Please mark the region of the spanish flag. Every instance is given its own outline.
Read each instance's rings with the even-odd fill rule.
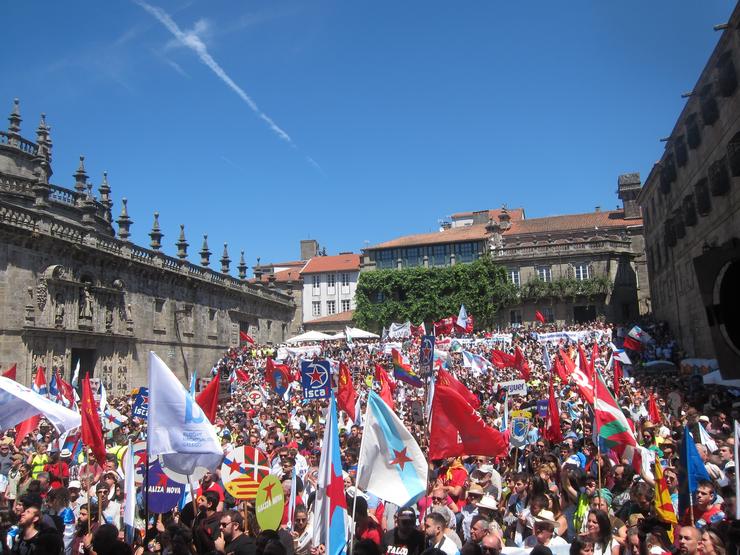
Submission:
[[[668,487],[663,474],[663,470],[659,460],[656,456],[655,465],[655,498],[654,500],[656,512],[659,520],[668,524],[677,525],[678,521],[676,516]],[[671,530],[668,535],[673,542],[673,532]]]

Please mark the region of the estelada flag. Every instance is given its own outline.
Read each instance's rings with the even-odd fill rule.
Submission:
[[[82,438],[84,445],[91,449],[98,463],[104,467],[106,460],[106,451],[102,433],[102,428],[98,412],[98,408],[93,396],[88,375],[86,375],[82,384],[81,430]]]
[[[455,378],[452,374],[445,370],[440,368],[437,375],[437,385],[440,385],[449,387],[456,391],[474,410],[480,407],[480,399],[475,395],[463,384]]]
[[[356,414],[355,409],[357,398],[357,393],[353,384],[350,371],[345,361],[340,361],[339,368],[338,387],[336,399],[338,408],[344,411],[354,422],[356,419]]]
[[[498,456],[507,451],[507,444],[502,433],[486,425],[470,404],[456,391],[451,387],[437,383],[432,408],[430,438],[429,459],[434,460],[464,455]]]

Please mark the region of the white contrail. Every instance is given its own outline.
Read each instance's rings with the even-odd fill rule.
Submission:
[[[260,109],[251,97],[238,85],[227,74],[208,52],[207,47],[196,33],[185,33],[163,9],[153,6],[141,0],[133,0],[153,16],[169,30],[180,43],[194,51],[203,63],[207,66],[248,105],[253,112],[268,125],[270,129],[282,139],[295,147],[292,138]]]

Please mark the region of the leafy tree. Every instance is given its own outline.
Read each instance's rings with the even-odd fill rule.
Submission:
[[[469,264],[458,264],[453,266],[432,268],[417,267],[398,270],[377,270],[361,273],[355,295],[356,305],[354,320],[362,328],[378,331],[384,326],[392,322],[403,322],[409,319],[412,323],[429,322],[458,313],[461,303],[476,320],[476,327],[492,327],[497,311],[518,301],[517,288],[508,282],[505,269],[497,264],[487,255]]]

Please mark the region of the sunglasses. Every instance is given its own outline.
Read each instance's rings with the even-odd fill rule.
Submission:
[[[440,497],[432,497],[432,501],[440,501],[438,502],[444,501],[444,498]]]

